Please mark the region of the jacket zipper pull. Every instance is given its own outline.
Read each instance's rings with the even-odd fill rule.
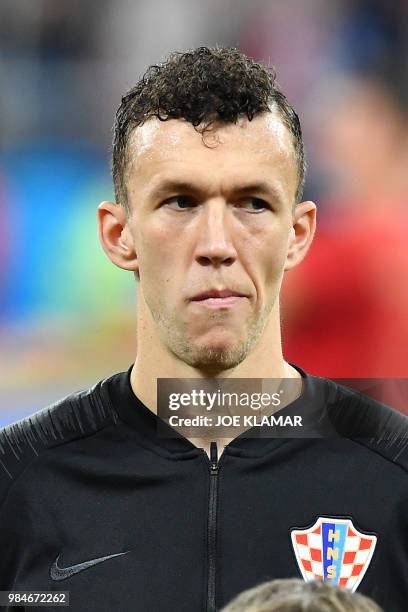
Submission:
[[[218,454],[217,443],[213,440],[210,444],[210,459],[211,473],[216,474],[217,474],[218,470]]]

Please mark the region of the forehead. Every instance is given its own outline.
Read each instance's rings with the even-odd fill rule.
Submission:
[[[181,119],[171,119],[163,122],[153,117],[132,132],[128,147],[128,161],[126,177],[129,188],[136,182],[145,184],[161,175],[168,177],[174,174],[192,173],[196,176],[204,173],[211,180],[234,175],[234,169],[242,181],[248,174],[248,180],[267,174],[269,178],[282,183],[284,188],[295,193],[297,186],[297,166],[292,136],[277,112],[273,111],[255,117],[251,122],[246,118],[240,118],[237,123],[217,123],[203,134],[186,121]]]

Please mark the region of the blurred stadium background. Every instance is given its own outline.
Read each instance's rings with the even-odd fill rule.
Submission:
[[[136,344],[134,318],[137,305],[132,276],[113,267],[106,259],[96,239],[96,205],[113,196],[109,170],[109,153],[112,120],[122,94],[139,78],[147,65],[161,61],[170,50],[216,44],[240,47],[252,57],[275,65],[281,85],[302,118],[310,168],[305,196],[318,203],[319,232],[308,257],[299,269],[286,275],[282,303],[285,357],[315,374],[334,377],[408,377],[408,250],[407,246],[408,150],[408,3],[402,0],[131,0],[1,0],[0,15],[0,426],[132,364]]]

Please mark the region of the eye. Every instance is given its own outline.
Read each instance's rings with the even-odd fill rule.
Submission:
[[[164,204],[169,207],[176,210],[183,210],[187,209],[196,205],[192,197],[188,196],[174,196],[164,201],[163,205]]]
[[[266,209],[271,209],[267,202],[259,198],[253,197],[249,197],[238,202],[238,207],[248,209],[252,212],[261,212]]]

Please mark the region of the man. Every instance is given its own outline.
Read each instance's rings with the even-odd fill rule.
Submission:
[[[296,579],[286,579],[267,582],[242,593],[225,607],[221,612],[381,612],[380,608],[370,599],[357,593],[353,593],[332,584],[314,581],[306,583]]]
[[[301,200],[305,166],[301,129],[297,115],[277,87],[271,73],[236,50],[200,48],[184,54],[173,54],[163,65],[151,67],[140,82],[123,98],[116,117],[113,156],[113,175],[117,202],[103,202],[98,208],[100,241],[111,262],[135,275],[138,291],[137,356],[133,367],[4,430],[1,435],[1,541],[0,590],[69,591],[71,609],[77,611],[116,610],[217,611],[241,591],[275,577],[319,578],[370,595],[388,610],[404,610],[408,590],[406,437],[408,421],[400,414],[285,362],[281,351],[279,293],[284,273],[302,261],[315,231],[316,205]],[[187,380],[193,378],[208,382],[217,378],[228,382],[256,379],[289,381],[290,395],[277,414],[306,419],[306,429],[299,439],[286,425],[278,436],[268,436],[268,427],[255,427],[237,436],[225,435],[219,460],[215,429],[209,446],[203,431],[189,440],[157,415],[157,379]]]

